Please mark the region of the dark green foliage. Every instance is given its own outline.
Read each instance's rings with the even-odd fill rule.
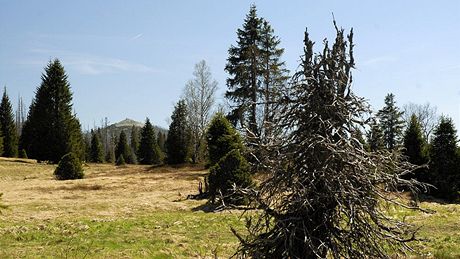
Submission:
[[[117,164],[120,157],[121,156],[123,156],[123,160],[130,164],[133,162],[129,160],[127,160],[131,158],[130,151],[131,151],[127,143],[127,141],[126,134],[123,132],[125,131],[121,131],[115,150],[115,156],[117,160]]]
[[[411,163],[415,165],[422,165],[428,162],[424,151],[426,143],[423,137],[421,127],[419,122],[415,114],[413,114],[407,129],[406,129],[403,140],[404,146],[403,154],[407,157],[407,160]],[[423,182],[428,182],[427,174],[426,168],[421,168],[413,172],[413,174],[405,176],[406,179],[413,178]]]
[[[187,108],[184,100],[180,100],[175,107],[175,108],[171,117],[171,123],[169,127],[168,136],[165,144],[167,152],[167,158],[168,164],[179,164],[187,162],[189,154],[190,146],[190,133],[187,121]]]
[[[377,114],[380,120],[380,124],[383,131],[383,137],[385,148],[391,151],[399,147],[401,141],[402,135],[402,131],[404,126],[404,122],[402,116],[403,112],[400,112],[398,108],[394,99],[396,97],[391,93],[385,97],[385,105]]]
[[[246,160],[241,154],[239,149],[233,149],[220,159],[210,170],[209,177],[208,175],[209,192],[212,201],[221,195],[225,203],[238,204],[242,204],[244,201],[244,197],[240,195],[234,194],[233,185],[243,188],[251,186],[252,182],[251,175],[249,171],[249,165]]]
[[[383,133],[381,128],[379,124],[374,120],[373,120],[370,125],[370,129],[367,134],[367,145],[370,151],[375,151],[382,150],[386,147],[385,146],[383,138]]]
[[[116,161],[116,165],[119,166],[125,165],[126,163],[123,155],[122,155],[118,156],[118,157]]]
[[[434,185],[437,189],[433,191],[433,195],[450,200],[454,200],[459,197],[460,185],[460,162],[457,151],[457,140],[456,131],[453,123],[451,119],[446,117],[442,117],[438,125],[434,130],[433,137],[431,144],[430,155],[431,161],[429,165],[430,167],[430,183]]]
[[[64,155],[60,161],[54,173],[55,177],[59,180],[63,180],[82,179],[84,175],[80,160],[79,160],[78,156],[73,153],[69,153],[65,155]]]
[[[0,156],[7,157],[16,157],[18,153],[18,139],[17,132],[15,124],[13,117],[13,113],[11,104],[5,88],[2,99],[0,105],[0,135],[3,139],[3,151]]]
[[[89,161],[95,163],[100,163],[104,162],[104,154],[99,132],[94,132],[92,129],[91,134],[90,154],[90,158]]]
[[[206,136],[208,145],[209,165],[213,166],[223,157],[232,150],[236,149],[243,150],[243,147],[241,139],[239,135],[236,131],[231,124],[222,113],[217,113],[213,118],[210,123]]]
[[[139,132],[137,127],[133,125],[131,129],[130,144],[130,148],[131,160],[132,160],[134,164],[136,164],[138,160],[137,155],[137,151],[139,148],[139,143],[140,139]]]
[[[237,29],[237,41],[236,46],[231,46],[228,51],[228,57],[225,69],[230,76],[227,80],[228,90],[224,96],[234,103],[233,109],[229,117],[236,126],[237,122],[248,130],[248,137],[253,141],[265,135],[264,129],[266,124],[270,124],[274,110],[272,104],[278,93],[279,88],[284,84],[287,79],[286,75],[288,71],[284,67],[284,62],[280,61],[284,49],[278,47],[280,41],[274,34],[273,30],[267,21],[262,18],[257,17],[256,5],[252,5],[241,29]]]
[[[140,164],[160,164],[162,160],[162,154],[155,137],[154,129],[148,118],[147,118],[143,128],[141,132],[141,139],[138,150],[137,154]]]
[[[18,157],[21,158],[27,159],[28,157],[25,149],[21,149],[19,152]]]
[[[105,157],[105,161],[109,163],[113,163],[116,162],[115,158],[115,154],[113,148],[109,148],[106,153]]]
[[[79,121],[72,113],[72,95],[65,71],[59,60],[56,59],[48,64],[42,77],[42,83],[37,89],[35,97],[32,102],[27,119],[23,127],[20,143],[21,148],[25,149],[30,158],[36,159],[39,161],[49,161],[56,163],[60,160],[63,155],[73,151],[80,159],[84,159],[84,144]]]

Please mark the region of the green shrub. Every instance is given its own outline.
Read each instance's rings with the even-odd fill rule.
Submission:
[[[209,190],[211,201],[215,201],[216,197],[222,195],[225,203],[238,204],[244,203],[244,198],[242,195],[234,194],[233,185],[240,187],[247,187],[252,185],[251,175],[249,171],[249,165],[245,158],[243,157],[238,149],[234,149],[229,152],[223,157],[210,169],[210,173],[208,178]]]
[[[79,158],[73,153],[71,152],[62,157],[54,173],[57,180],[62,180],[82,179],[84,175],[84,173]]]
[[[208,154],[209,156],[209,166],[213,166],[223,157],[229,152],[234,149],[238,149],[242,150],[243,148],[242,140],[237,132],[231,124],[225,117],[222,113],[217,113],[213,118],[207,131]]]

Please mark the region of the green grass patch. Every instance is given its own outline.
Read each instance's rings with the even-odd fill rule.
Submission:
[[[230,231],[230,225],[242,231],[244,220],[239,218],[239,214],[223,213],[183,212],[160,212],[147,216],[118,219],[99,220],[82,219],[64,222],[58,220],[49,222],[18,222],[12,225],[5,222],[0,222],[0,258],[7,258],[57,258],[82,258],[86,257],[95,258],[109,258],[120,257],[139,258],[143,257],[156,258],[182,258],[214,256],[228,257],[233,254],[237,245],[237,240]]]

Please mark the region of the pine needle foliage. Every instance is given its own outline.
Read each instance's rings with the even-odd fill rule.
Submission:
[[[79,158],[73,153],[69,153],[65,155],[64,155],[60,161],[54,173],[56,179],[61,180],[66,180],[81,179],[84,177],[84,173]]]

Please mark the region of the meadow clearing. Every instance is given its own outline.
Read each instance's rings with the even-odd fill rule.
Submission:
[[[178,258],[227,258],[233,255],[238,244],[236,237],[229,231],[232,226],[243,233],[245,220],[240,211],[209,212],[206,200],[187,200],[187,195],[196,194],[199,181],[206,175],[207,171],[200,167],[157,167],[134,165],[119,167],[107,164],[88,164],[84,166],[85,178],[81,180],[58,181],[52,176],[56,165],[38,164],[33,160],[0,158],[0,193],[4,193],[0,203],[8,207],[0,209],[0,258]],[[419,236],[422,240],[412,244],[418,253],[410,256],[424,258],[460,258],[460,204],[443,204],[438,201],[424,201],[420,204],[423,208],[436,211],[432,213],[415,212],[389,207],[387,212],[396,217],[402,217],[420,227]]]

